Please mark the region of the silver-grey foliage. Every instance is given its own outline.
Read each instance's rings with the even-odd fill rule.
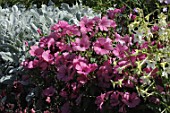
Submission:
[[[78,24],[79,20],[84,16],[90,17],[99,16],[101,15],[99,14],[94,13],[92,9],[87,7],[82,6],[82,4],[76,4],[71,7],[70,8],[68,4],[63,3],[60,8],[53,6],[48,6],[44,5],[43,4],[41,8],[36,8],[38,7],[34,6],[31,8],[26,10],[26,8],[17,6],[15,5],[12,7],[7,8],[3,9],[0,5],[0,83],[5,83],[4,81],[8,80],[13,77],[10,77],[18,74],[16,73],[21,69],[19,65],[25,58],[27,56],[26,51],[27,50],[26,46],[25,41],[28,42],[28,46],[38,42],[38,41],[40,37],[37,31],[39,29],[41,30],[43,34],[48,35],[50,32],[50,26],[56,23],[60,20],[64,20],[71,24]],[[8,78],[3,78],[6,76]]]

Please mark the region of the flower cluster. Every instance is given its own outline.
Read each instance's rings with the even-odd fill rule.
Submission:
[[[34,113],[40,111],[47,113],[51,112],[62,113],[98,112],[109,112],[111,111],[124,113],[129,112],[134,108],[139,108],[147,102],[159,106],[160,102],[158,93],[167,95],[168,90],[163,85],[163,81],[160,75],[161,69],[158,64],[155,64],[151,61],[155,58],[154,53],[165,47],[165,44],[155,40],[148,40],[146,35],[141,37],[141,41],[135,41],[139,38],[136,34],[124,35],[124,36],[117,32],[116,28],[117,24],[114,20],[114,15],[123,12],[119,9],[116,9],[108,12],[108,16],[103,16],[102,18],[96,17],[90,19],[86,17],[82,18],[79,25],[70,25],[64,21],[60,21],[51,27],[51,34],[41,38],[38,45],[31,46],[29,52],[30,56],[31,57],[20,64],[30,73],[24,76],[23,81],[29,81],[31,86],[29,95],[26,95],[26,100],[28,104],[22,109]],[[159,27],[155,25],[148,31],[156,36],[159,31]],[[161,58],[156,61],[161,63]],[[16,85],[17,89],[18,85]]]

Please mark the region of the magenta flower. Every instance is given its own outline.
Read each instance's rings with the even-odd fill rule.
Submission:
[[[151,76],[155,77],[157,75],[158,69],[158,68],[151,69],[153,68],[150,67],[146,67],[148,68],[144,68],[143,71],[145,71],[147,73],[151,73]]]
[[[107,17],[101,17],[103,18],[99,21],[98,26],[101,31],[108,31],[108,29],[111,25],[111,20],[107,19]]]
[[[48,51],[44,51],[42,54],[43,61],[44,60],[47,62],[51,63],[52,62],[54,58],[52,54],[50,54],[50,50],[46,50]]]
[[[30,61],[26,60],[20,64],[22,65],[23,66],[24,66],[29,69],[32,69],[38,66],[39,61],[35,59],[36,60]]]
[[[129,92],[125,92],[122,96],[122,102],[124,103],[130,108],[136,107],[140,102],[141,100],[140,99],[134,91],[131,95]]]
[[[91,71],[90,67],[88,66],[90,65],[85,64],[87,63],[81,62],[75,66],[75,70],[76,69],[78,74],[84,75],[88,75]]]
[[[144,60],[147,56],[147,54],[146,54],[140,53],[142,54],[137,55],[137,59],[142,60]]]
[[[109,88],[111,84],[110,85],[110,81],[113,76],[112,72],[113,70],[112,71],[112,67],[109,63],[105,63],[102,67],[101,65],[99,69],[97,72],[97,76],[99,83],[98,84],[100,87]]]
[[[86,60],[83,56],[82,58],[80,55],[78,56],[77,57],[73,59],[73,65],[74,67],[81,62],[88,63],[87,60],[87,58]]]
[[[119,98],[120,95],[119,92],[113,92],[110,97],[110,103],[112,107],[113,105],[113,107],[118,105],[120,103]]]
[[[150,100],[148,101],[158,105],[160,104],[160,99],[159,98],[154,96],[150,96],[148,99]]]
[[[60,52],[66,51],[71,52],[72,52],[72,48],[70,47],[71,46],[62,42],[56,42],[56,46],[59,48]]]
[[[112,50],[114,51],[112,51],[115,56],[119,58],[123,58],[126,57],[125,52],[128,52],[128,47],[124,45],[118,44],[117,44],[115,48]]]
[[[58,23],[53,25],[51,28],[51,30],[54,30],[56,32],[61,32],[63,30],[69,30],[67,29],[71,26],[67,23],[69,22],[64,21],[60,20],[62,21],[58,21]]]
[[[129,17],[131,20],[135,20],[136,16],[135,14],[130,13]]]
[[[83,17],[85,18],[82,18],[79,24],[80,26],[80,30],[82,34],[86,34],[88,32],[93,30],[94,22],[94,21],[95,20],[89,19],[87,17]]]
[[[155,25],[154,26],[153,25],[151,29],[153,33],[154,32],[155,32],[159,30],[159,26]]]
[[[93,43],[93,47],[95,52],[100,55],[104,55],[109,53],[112,49],[113,50],[112,44],[112,40],[109,38],[105,38],[101,37],[100,39],[99,37],[95,43]]]
[[[108,12],[107,16],[108,14],[108,16],[110,19],[114,19],[116,15],[117,14],[122,12],[121,9],[117,9],[117,8],[113,10],[108,10],[107,14]]]
[[[49,97],[47,97],[45,101],[48,103],[51,103],[51,98]]]
[[[73,79],[73,77],[76,71],[74,70],[73,70],[72,66],[67,67],[66,65],[63,65],[59,67],[58,70],[57,78],[62,81],[67,82]]]
[[[78,82],[83,85],[87,82],[88,79],[87,76],[83,75],[84,76],[79,76],[77,79]]]
[[[55,89],[51,86],[49,87],[44,90],[43,91],[43,95],[49,97],[53,96],[55,92]]]
[[[72,42],[73,50],[78,51],[85,51],[89,48],[90,44],[89,38],[86,36],[85,35],[82,39],[78,38],[75,39],[75,42]]]
[[[31,56],[35,56],[40,57],[44,51],[43,48],[39,47],[35,45],[36,46],[31,46],[31,50],[30,48],[29,52]]]
[[[103,105],[105,100],[106,94],[104,94],[106,93],[102,94],[96,98],[95,105],[96,103],[98,107],[101,111],[102,108],[102,104]]]
[[[133,88],[136,83],[138,82],[136,78],[132,76],[126,75],[128,76],[127,80],[124,80],[123,82],[123,86],[131,88]]]
[[[54,38],[50,37],[47,41],[47,43],[46,41],[48,49],[50,49],[50,47],[54,47],[55,43],[55,42]]]
[[[46,70],[48,67],[49,66],[47,62],[44,62],[42,61],[38,64],[41,70]]]
[[[70,36],[81,36],[81,33],[79,29],[79,26],[75,25],[71,25],[69,28],[69,29],[71,33],[71,34],[68,35]]]

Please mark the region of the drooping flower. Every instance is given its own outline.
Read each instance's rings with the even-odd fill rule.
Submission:
[[[109,52],[113,50],[112,44],[112,40],[110,38],[106,38],[100,37],[102,38],[98,38],[96,42],[94,42],[93,47],[95,52],[100,55],[104,55],[109,53]]]

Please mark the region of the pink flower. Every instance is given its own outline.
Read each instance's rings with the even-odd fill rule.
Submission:
[[[136,82],[137,83],[138,82],[136,78],[132,76],[129,76],[129,74],[127,80],[124,80],[123,82],[123,86],[131,88],[133,88]]]
[[[82,58],[79,54],[79,56],[75,56],[77,57],[73,59],[73,65],[74,67],[81,62],[88,63],[87,60],[87,58],[86,60],[83,56]]]
[[[130,108],[136,107],[140,102],[140,99],[134,91],[131,95],[129,92],[125,92],[122,96],[122,102],[124,103]]]
[[[58,26],[59,24],[60,28],[64,29],[69,27],[70,26],[67,21],[60,20],[59,22],[58,20]]]
[[[21,65],[29,69],[32,69],[38,66],[39,61],[37,60],[35,60],[31,61],[27,60],[23,62],[22,61]]]
[[[88,66],[90,65],[85,64],[87,63],[81,62],[75,66],[75,70],[76,69],[78,74],[84,75],[88,75],[91,71],[90,67]]]
[[[114,19],[116,14],[123,12],[120,10],[122,9],[117,9],[117,8],[113,10],[108,10],[107,14],[110,19]]]
[[[149,67],[148,68],[144,68],[143,71],[147,72],[145,73],[150,73],[151,71],[151,76],[155,77],[157,75],[158,69],[158,68],[151,69],[153,68]]]
[[[72,48],[70,47],[71,46],[62,42],[56,42],[56,46],[60,49],[60,53],[61,52],[65,51],[72,52]]]
[[[55,43],[55,42],[54,38],[50,37],[50,39],[49,37],[47,43],[46,41],[48,49],[50,49],[50,47],[54,47]]]
[[[69,66],[63,65],[59,67],[58,70],[57,78],[62,81],[68,82],[68,81],[72,80],[76,71],[71,67],[73,66]]]
[[[51,98],[49,97],[47,97],[46,100],[47,103],[51,103]]]
[[[109,26],[110,28],[111,22],[109,19],[106,18],[108,17],[101,17],[103,18],[99,21],[98,26],[101,31],[108,31]]]
[[[64,21],[60,20],[62,21],[58,21],[58,23],[52,26],[51,29],[52,30],[56,32],[62,32],[63,34],[61,35],[70,34],[70,29],[69,31],[70,27],[71,26],[67,23],[69,22]]]
[[[150,96],[148,99],[150,100],[148,101],[158,105],[160,104],[160,99],[159,98],[154,96]]]
[[[41,56],[44,50],[42,50],[44,49],[38,46],[35,45],[30,47],[32,48],[29,50],[30,55],[33,56],[37,56],[37,57]]]
[[[123,58],[126,57],[125,52],[128,52],[128,47],[124,45],[118,44],[117,44],[115,48],[112,50],[114,51],[112,51],[115,56],[119,58]]]
[[[81,36],[81,33],[78,26],[76,25],[71,25],[70,28],[70,30],[72,34],[68,35],[70,36],[74,36],[72,35],[77,36]]]
[[[31,112],[32,113],[36,113],[36,112],[32,107]]]
[[[83,85],[87,82],[88,79],[87,76],[79,76],[77,79],[78,82]]]
[[[111,50],[113,50],[112,44],[112,40],[110,38],[106,38],[100,37],[102,38],[98,38],[97,40],[93,45],[94,50],[97,54],[102,55],[108,54]]]
[[[131,20],[135,20],[136,16],[135,14],[130,13],[129,17]]]
[[[41,70],[43,70],[47,69],[49,64],[46,62],[42,61],[40,62],[39,62],[38,66],[39,66]]]
[[[147,54],[144,54],[142,53],[137,55],[137,59],[142,60],[144,60],[147,56]]]
[[[86,36],[85,35],[82,39],[78,38],[75,39],[75,42],[72,42],[73,50],[78,51],[85,51],[89,48],[90,44],[89,38]]]
[[[113,105],[113,107],[118,105],[120,103],[119,98],[120,95],[119,92],[113,92],[110,97],[110,103],[112,107]]]
[[[106,63],[102,66],[101,66],[97,72],[97,76],[99,83],[97,84],[101,87],[107,88],[110,87],[111,83],[110,85],[110,81],[113,76],[112,72],[113,70],[112,71],[112,66],[108,63]]]
[[[87,76],[90,72],[95,71],[97,68],[97,64],[96,63],[92,64],[87,64],[86,58],[85,60],[84,58],[79,56],[78,59],[74,59],[73,61],[73,65],[77,71],[77,73],[83,75]]]
[[[98,65],[95,63],[91,64],[89,64],[89,65],[91,72],[95,71],[97,69]]]
[[[53,96],[55,92],[55,89],[51,86],[49,87],[44,90],[43,91],[43,95],[49,97]]]
[[[51,63],[52,62],[54,58],[52,54],[50,54],[50,50],[46,50],[48,51],[44,51],[42,54],[43,61],[44,60],[47,62]]]
[[[86,34],[88,32],[93,30],[94,22],[94,20],[90,19],[86,18],[88,17],[83,17],[80,22],[79,24],[80,26],[80,30],[82,34]]]
[[[111,20],[110,21],[110,27],[115,28],[116,28],[117,25],[115,21]]]
[[[154,26],[153,25],[151,29],[153,33],[154,32],[155,32],[159,30],[159,26],[155,25]]]

